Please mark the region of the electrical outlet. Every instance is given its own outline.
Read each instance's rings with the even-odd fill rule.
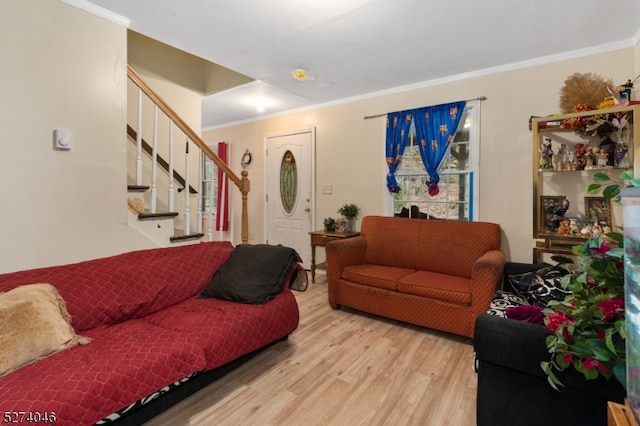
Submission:
[[[332,185],[328,184],[330,185],[323,185],[321,186],[321,190],[322,194],[332,194]]]

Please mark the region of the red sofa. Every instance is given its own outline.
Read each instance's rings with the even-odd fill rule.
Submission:
[[[344,306],[421,326],[472,338],[476,317],[487,310],[496,290],[500,287],[505,255],[501,248],[501,228],[495,223],[400,218],[394,217],[368,216],[363,218],[360,236],[329,242],[326,246],[328,298],[334,310]]]
[[[14,413],[34,413],[38,416],[54,413],[56,425],[82,425],[126,420],[145,404],[140,402],[163,395],[167,389],[192,379],[201,387],[207,384],[198,377],[221,371],[274,342],[284,339],[297,328],[299,317],[297,303],[288,285],[266,304],[247,304],[212,298],[195,298],[234,250],[231,244],[224,242],[211,242],[193,245],[140,251],[68,265],[30,270],[0,275],[0,292],[6,292],[18,286],[33,283],[51,283],[65,301],[75,333],[91,339],[90,343],[72,347],[8,373],[0,378],[0,407],[4,420],[18,418]],[[161,407],[150,411],[155,414],[167,408],[171,399],[165,399]],[[152,415],[145,414],[128,423],[140,423]],[[36,416],[22,417],[24,424],[31,424]]]

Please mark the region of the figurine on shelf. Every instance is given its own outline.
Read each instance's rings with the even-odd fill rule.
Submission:
[[[545,138],[545,140],[542,144],[540,150],[540,155],[539,166],[540,170],[553,170],[553,153],[551,140],[549,138]]]
[[[597,163],[598,168],[603,169],[611,168],[611,166],[609,166],[609,154],[604,150],[600,149],[599,151]]]
[[[558,160],[556,164],[556,170],[561,171],[566,170],[567,168],[568,154],[568,150],[567,145],[563,143],[558,150],[557,155]]]
[[[593,225],[589,223],[587,223],[581,230],[580,232],[582,236],[582,237],[589,238],[592,236],[592,231]]]
[[[580,229],[577,222],[577,219],[573,218],[574,219],[570,219],[570,235],[575,236],[579,236],[580,234]]]
[[[601,226],[597,223],[596,223],[592,225],[591,232],[591,236],[595,238],[597,238],[603,235],[603,231]]]
[[[608,157],[607,166],[613,167],[614,163],[614,159],[615,143],[610,137],[605,135],[601,137],[600,142],[599,148],[601,152],[604,151],[606,152]]]
[[[590,170],[594,168],[594,164],[596,164],[597,159],[597,155],[595,151],[598,148],[588,148],[584,156],[585,160],[585,170]]]
[[[568,154],[568,156],[567,163],[565,169],[568,170],[575,170],[575,166],[576,160],[575,152],[571,151]]]
[[[562,236],[566,236],[570,235],[571,228],[570,227],[570,221],[566,219],[562,219],[560,223],[559,227],[557,231],[557,235]]]
[[[560,224],[569,208],[570,204],[565,195],[562,200],[561,204],[554,203],[547,208],[548,213],[553,215],[549,222],[550,231],[555,232],[559,230]]]

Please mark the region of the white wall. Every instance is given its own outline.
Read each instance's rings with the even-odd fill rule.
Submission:
[[[264,174],[263,139],[265,134],[315,126],[317,131],[316,152],[316,200],[315,229],[321,229],[323,217],[336,216],[336,209],[346,202],[354,202],[362,208],[362,215],[384,214],[385,196],[384,133],[385,117],[363,120],[364,116],[482,96],[489,98],[481,104],[480,203],[479,220],[499,223],[504,230],[503,247],[512,261],[531,262],[533,245],[532,230],[532,137],[527,125],[530,115],[548,115],[558,112],[558,93],[567,77],[576,72],[595,72],[616,82],[625,82],[636,69],[637,47],[480,76],[470,77],[466,79],[340,105],[306,111],[225,128],[203,131],[205,141],[227,140],[234,145],[230,163],[234,170],[239,170],[240,156],[247,147],[254,153],[254,160],[248,169],[252,184],[249,199],[250,242],[264,241],[263,216],[264,187],[262,182]],[[320,187],[326,184],[333,185],[333,195],[321,195]],[[239,228],[240,206],[236,203],[234,225]]]
[[[3,0],[0,4],[0,81],[2,85],[0,101],[0,127],[2,131],[2,154],[0,158],[0,239],[0,272],[71,262],[149,247],[149,242],[127,227],[126,192],[126,143],[124,130],[126,122],[126,28],[54,0]],[[59,127],[71,129],[74,147],[70,152],[53,151],[52,146],[52,130]]]

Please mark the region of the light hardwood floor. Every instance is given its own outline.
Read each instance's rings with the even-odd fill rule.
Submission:
[[[181,425],[369,425],[475,425],[476,388],[477,378],[472,369],[472,346],[469,340],[346,309],[333,311],[328,304],[325,276],[317,275],[316,284],[310,284],[306,292],[294,292],[300,308],[300,326],[286,342],[280,342],[231,373],[171,408],[146,424],[150,426]]]

